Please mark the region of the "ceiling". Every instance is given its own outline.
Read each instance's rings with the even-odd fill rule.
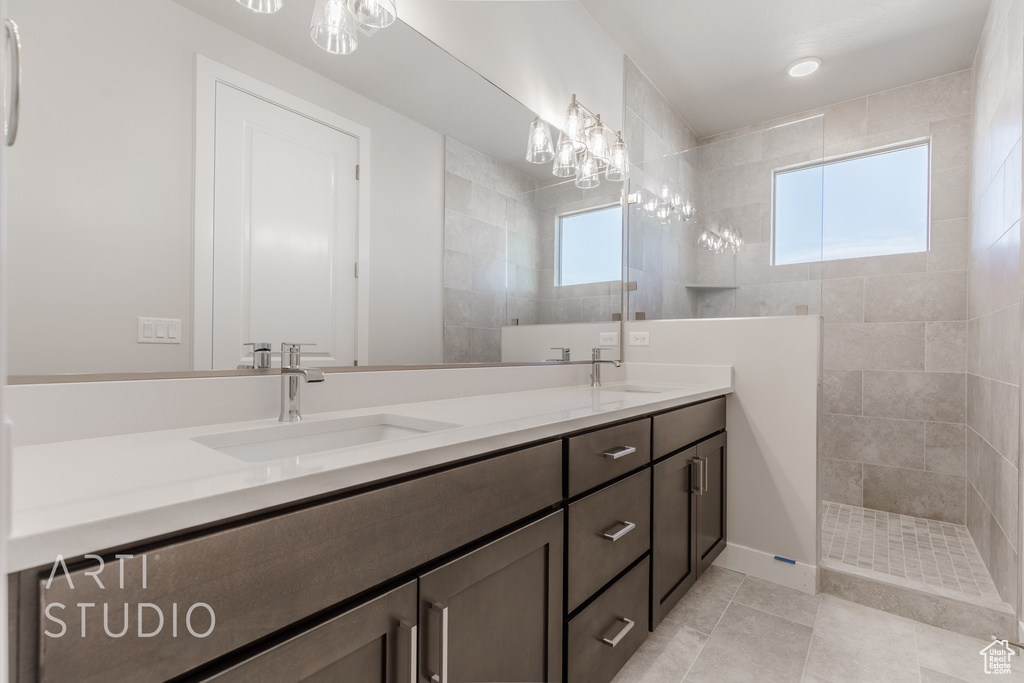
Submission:
[[[628,54],[701,138],[725,131],[885,90],[971,67],[989,6],[990,0],[579,0],[609,35]],[[786,67],[798,58],[817,55],[824,61],[818,72],[802,79],[788,77]]]

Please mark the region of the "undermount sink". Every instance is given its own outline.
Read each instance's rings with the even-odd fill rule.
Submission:
[[[387,414],[372,415],[321,421],[284,424],[247,430],[192,437],[196,442],[246,462],[266,462],[347,448],[447,429],[461,426],[456,424]]]
[[[615,392],[638,393],[663,393],[665,389],[650,386],[626,384],[627,385],[613,385],[603,386],[601,390]]]

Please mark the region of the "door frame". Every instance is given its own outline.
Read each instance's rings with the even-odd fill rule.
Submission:
[[[370,246],[370,129],[335,113],[196,53],[195,79],[193,237],[193,268],[192,291],[193,307],[192,370],[213,370],[214,197],[216,106],[216,85],[222,83],[356,138],[359,169],[357,219],[357,259],[358,265],[356,327],[356,359],[359,365],[368,365]]]

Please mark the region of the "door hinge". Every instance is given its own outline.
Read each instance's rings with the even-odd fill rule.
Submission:
[[[357,261],[354,265],[354,277],[357,278],[359,277],[359,268],[358,263]]]
[[[360,179],[360,165],[357,164],[355,168],[355,179],[358,180]]]

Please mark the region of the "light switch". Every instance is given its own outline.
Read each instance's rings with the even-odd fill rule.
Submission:
[[[138,317],[137,342],[149,344],[181,344],[181,319],[170,319],[143,317]]]

